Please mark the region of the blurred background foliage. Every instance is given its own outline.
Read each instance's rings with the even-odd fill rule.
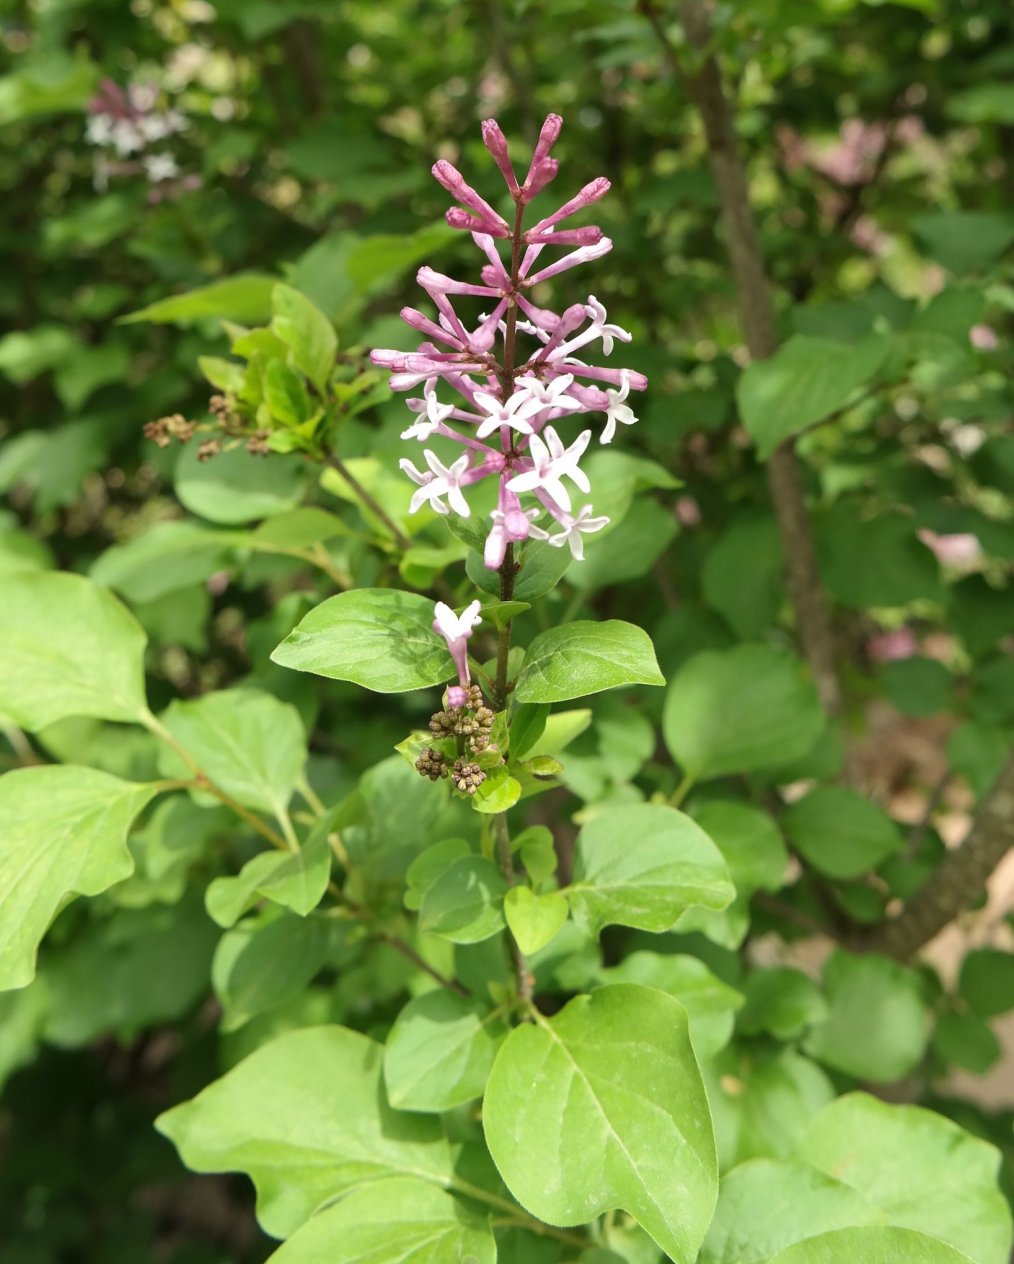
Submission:
[[[779,542],[739,383],[746,363],[700,123],[642,11],[624,0],[401,0],[380,6],[361,0],[7,0],[0,10],[0,187],[3,205],[0,365],[0,577],[51,564],[92,574],[127,598],[149,632],[153,706],[244,680],[295,703],[313,730],[315,782],[340,796],[431,708],[418,694],[387,700],[273,668],[267,654],[316,599],[349,583],[392,582],[391,548],[337,474],[293,454],[230,453],[201,464],[191,445],[151,443],[143,426],[162,417],[205,422],[224,370],[198,357],[227,357],[240,327],[266,326],[276,281],[303,291],[336,325],[346,394],[327,439],[400,526],[418,537],[398,581],[424,589],[463,557],[433,523],[405,519],[408,492],[394,471],[406,410],[365,366],[364,347],[414,345],[395,315],[421,262],[464,276],[471,248],[442,224],[446,198],[427,173],[436,157],[451,158],[487,193],[498,183],[477,131],[486,116],[529,143],[549,110],[567,122],[557,150],[568,194],[601,173],[615,185],[597,218],[616,247],[597,267],[596,294],[635,339],[623,358],[651,379],[639,426],[622,434],[624,452],[650,458],[683,482],[675,491],[654,466],[620,478],[625,516],[545,600],[540,618],[630,615],[651,633],[667,678],[696,651],[787,637]],[[834,606],[853,783],[919,835],[877,878],[783,893],[797,920],[877,921],[890,897],[909,893],[966,825],[1014,733],[1014,446],[1010,336],[1014,297],[1014,15],[1008,0],[746,0],[715,6],[716,45],[731,84],[782,335],[812,367],[768,388],[801,416],[831,380],[842,399],[801,437],[824,577]],[[57,923],[38,987],[0,998],[0,1074],[12,1074],[0,1110],[4,1255],[19,1264],[154,1259],[190,1264],[263,1259],[242,1183],[184,1177],[171,1148],[149,1129],[155,1112],[211,1079],[216,1056],[207,991],[214,937],[199,904],[165,915],[192,873],[213,874],[194,820],[151,817],[145,871],[88,914],[75,905]],[[952,1073],[987,1071],[1001,1056],[989,1019],[1014,1004],[1010,980],[984,1001],[942,973],[923,979],[937,1034],[919,1047],[917,1097],[1009,1149],[1011,1089],[990,1103]],[[577,738],[564,776],[585,803],[673,791],[677,774],[643,718],[610,697],[595,702],[599,739]],[[79,721],[42,734],[45,750],[135,777],[153,767],[150,736]],[[336,1013],[347,1013],[358,986],[372,998],[358,1025],[390,1022],[405,974],[394,954],[367,979],[346,971]],[[335,515],[334,535],[276,536],[254,525],[300,503]],[[694,946],[721,977],[734,978],[736,933],[727,928]],[[832,738],[797,776],[833,776],[845,757]],[[840,1088],[862,1069],[811,1046]],[[756,913],[751,935],[784,928],[784,910]],[[842,1042],[865,1039],[854,1014]],[[662,700],[639,698],[658,725]],[[14,733],[0,765],[21,758]]]

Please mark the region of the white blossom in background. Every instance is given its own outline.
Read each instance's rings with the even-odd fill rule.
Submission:
[[[377,349],[372,362],[388,369],[393,390],[411,390],[423,384],[424,396],[407,401],[417,419],[402,432],[402,439],[427,443],[439,437],[462,445],[466,452],[447,466],[429,447],[424,451],[425,471],[402,459],[400,468],[419,486],[410,503],[410,513],[428,503],[437,513],[471,516],[464,489],[489,476],[497,479],[498,493],[484,552],[485,565],[492,570],[502,566],[508,546],[534,537],[571,550],[577,560],[583,557],[583,535],[602,530],[610,521],[585,504],[575,512],[568,483],[587,494],[591,485],[579,462],[593,438],[589,428],[567,438],[556,429],[581,416],[604,414],[598,442],[611,444],[619,425],[629,426],[638,420],[627,401],[630,391],[645,390],[646,378],[634,370],[597,365],[578,358],[598,345],[608,357],[617,342],[631,342],[631,333],[609,320],[605,306],[593,295],[559,313],[534,305],[529,296],[532,287],[606,254],[613,245],[598,227],[560,228],[561,223],[605,196],[611,186],[605,178],[594,179],[563,205],[524,231],[507,221],[449,162],[439,161],[432,173],[458,204],[446,212],[449,224],[469,232],[484,258],[477,281],[459,281],[424,265],[416,278],[436,308],[433,318],[414,308],[404,308],[401,317],[425,339],[413,353]],[[519,181],[509,157],[506,139],[495,120],[482,123],[482,137],[505,181],[519,214],[556,175],[558,164],[550,155],[563,123],[557,115],[545,120],[524,181]],[[481,299],[486,310],[472,321],[461,318],[455,305],[467,299]],[[548,265],[536,268],[545,247],[566,247],[568,251]],[[521,247],[513,274],[508,249]],[[440,400],[436,392],[442,387],[456,398]],[[520,494],[533,496],[535,505],[522,505]],[[505,350],[510,337],[513,351],[509,361]]]

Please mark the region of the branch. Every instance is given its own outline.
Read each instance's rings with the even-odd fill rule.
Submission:
[[[902,960],[911,958],[962,912],[970,908],[980,897],[989,877],[1014,844],[1014,753],[1013,749],[992,787],[980,804],[967,836],[959,846],[945,856],[926,885],[908,902],[897,917],[882,926],[862,944],[864,950],[882,952]]]
[[[640,0],[638,7],[652,25],[668,63],[702,117],[711,166],[719,196],[729,258],[736,286],[740,323],[752,359],[772,357],[778,347],[773,306],[745,171],[735,136],[733,115],[715,55],[709,51],[711,36],[708,0],[679,0],[678,11],[687,41],[700,59],[699,68],[691,72],[683,66],[652,0]],[[786,562],[787,582],[800,640],[824,708],[833,715],[842,709],[841,693],[834,661],[834,643],[827,603],[820,579],[811,524],[805,504],[801,469],[790,439],[777,448],[767,463],[767,478]]]

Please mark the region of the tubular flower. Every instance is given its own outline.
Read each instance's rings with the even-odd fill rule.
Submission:
[[[547,116],[524,178],[515,173],[505,135],[493,119],[482,123],[482,139],[505,183],[512,209],[501,214],[506,198],[487,200],[445,159],[435,164],[432,174],[456,203],[447,213],[448,223],[469,232],[483,259],[474,279],[458,280],[424,265],[416,278],[436,309],[433,316],[407,306],[401,317],[425,338],[414,353],[379,349],[372,352],[372,362],[389,370],[392,390],[423,389],[423,396],[407,401],[415,417],[401,434],[406,441],[461,444],[464,453],[450,460],[426,446],[423,470],[405,458],[400,467],[418,487],[410,502],[410,513],[428,503],[436,513],[471,516],[464,490],[486,477],[497,478],[498,493],[484,552],[485,566],[498,570],[515,544],[534,537],[583,557],[582,534],[601,530],[609,519],[594,516],[590,502],[574,507],[565,479],[587,496],[592,488],[579,463],[594,433],[586,428],[567,439],[556,430],[578,416],[604,414],[598,441],[610,444],[619,425],[632,425],[637,419],[627,400],[630,391],[646,389],[646,378],[632,370],[588,363],[577,357],[597,344],[608,357],[616,341],[629,342],[632,334],[609,320],[605,307],[594,295],[559,312],[536,306],[528,296],[532,287],[607,253],[613,245],[597,225],[572,227],[571,217],[594,205],[609,191],[609,181],[601,176],[526,229],[523,222],[529,203],[557,176],[558,162],[550,156],[563,124],[558,115]],[[485,312],[467,317],[457,308],[474,299],[485,303]],[[565,252],[547,262],[543,252],[561,247]],[[535,504],[522,505],[520,494],[531,495]]]

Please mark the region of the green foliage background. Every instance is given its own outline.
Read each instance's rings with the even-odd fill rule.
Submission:
[[[549,110],[562,114],[560,198],[602,173],[614,183],[597,219],[614,242],[591,287],[634,340],[622,360],[650,377],[640,417],[591,473],[615,525],[563,574],[533,573],[519,645],[577,619],[629,619],[649,632],[668,690],[635,687],[570,703],[531,752],[562,759],[561,789],[537,800],[531,825],[553,825],[569,869],[577,830],[603,812],[675,796],[721,848],[739,894],[730,908],[692,908],[677,929],[600,917],[590,896],[570,900],[575,919],[538,959],[537,980],[558,1007],[593,983],[657,986],[684,1000],[698,988],[721,1164],[800,1161],[803,1126],[828,1098],[871,1083],[939,1112],[1004,1150],[1003,1191],[1011,1197],[1011,1109],[977,1105],[947,1073],[986,1073],[1002,1056],[991,1022],[1014,1006],[1005,919],[950,975],[836,948],[814,981],[762,952],[772,935],[790,944],[819,930],[847,943],[920,887],[945,853],[937,816],[903,833],[898,798],[958,788],[954,811],[969,813],[990,788],[1014,735],[1014,448],[1010,335],[1014,296],[1014,17],[1006,0],[752,0],[715,7],[716,48],[730,80],[784,346],[774,360],[748,368],[700,122],[644,13],[621,0],[330,3],[311,0],[37,0],[0,11],[1,337],[0,342],[0,596],[8,607],[22,577],[52,568],[86,574],[127,602],[147,634],[148,705],[180,736],[190,698],[237,687],[273,694],[240,730],[258,739],[256,783],[291,795],[309,735],[308,780],[371,863],[350,863],[362,902],[401,919],[405,868],[427,845],[466,829],[461,812],[388,756],[437,706],[433,689],[385,696],[282,668],[269,655],[311,608],[340,589],[450,586],[467,601],[482,578],[441,523],[405,515],[410,488],[397,472],[406,410],[364,358],[367,347],[415,345],[396,315],[422,262],[466,276],[472,249],[442,223],[446,200],[427,168],[447,156],[487,195],[497,184],[477,123],[489,115],[527,144]],[[176,1264],[243,1264],[268,1256],[241,1178],[189,1177],[151,1122],[278,1032],[333,1021],[383,1041],[422,991],[413,965],[383,945],[370,954],[341,933],[309,942],[289,898],[266,949],[293,964],[286,977],[247,985],[228,968],[263,889],[225,887],[258,847],[223,809],[180,796],[148,809],[130,839],[134,876],[57,914],[32,985],[0,995],[0,1221],[17,1264],[166,1258]],[[307,297],[337,330],[338,367],[326,423],[308,422],[314,356],[264,396],[280,440],[269,457],[230,452],[200,465],[191,444],[156,447],[142,427],[166,415],[208,421],[210,393],[244,388],[235,328],[279,327],[279,282]],[[847,704],[840,725],[825,726],[799,668],[763,461],[782,439],[798,435]],[[85,111],[101,82],[153,82],[188,121],[170,148],[184,176],[156,202],[143,173],[99,174]],[[176,775],[150,733],[83,710],[0,740],[0,769],[40,759],[78,763],[131,781]],[[380,520],[315,459],[334,449],[413,544],[401,558]],[[484,949],[440,942],[433,960],[469,981],[504,969]],[[653,1261],[648,1241],[620,1222],[587,1263]],[[939,560],[918,533],[978,538],[973,565]],[[745,1207],[764,1205],[764,1173],[737,1167]],[[38,615],[73,656],[76,632],[57,606]],[[702,1260],[745,1260],[722,1242],[724,1201]],[[584,276],[555,285],[558,307],[585,297]],[[917,651],[891,662],[876,649],[892,633]],[[501,1259],[536,1259],[530,1239],[501,1243]],[[824,1260],[786,1244],[785,1264]],[[930,742],[934,758],[912,756],[907,742]],[[820,787],[788,804],[784,786]],[[679,49],[675,15],[657,8]],[[784,881],[786,842],[797,866]]]

